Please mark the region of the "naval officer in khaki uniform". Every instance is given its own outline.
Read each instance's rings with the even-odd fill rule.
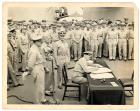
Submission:
[[[73,69],[74,72],[72,76],[72,81],[75,83],[86,83],[87,81],[86,75],[84,74],[89,74],[92,73],[88,70],[88,66],[90,66],[97,67],[93,69],[96,70],[98,69],[98,66],[94,64],[89,64],[88,62],[92,57],[92,52],[88,51],[86,52],[84,52],[84,54],[82,58],[81,58],[76,62],[74,70]]]
[[[98,52],[98,57],[102,57],[102,50],[103,52],[102,48],[104,39],[104,34],[102,28],[102,23],[99,22],[98,27],[98,39],[99,43]]]
[[[91,51],[94,52],[94,57],[97,57],[99,44],[97,32],[97,29],[95,25],[91,33],[90,41],[91,47]]]
[[[112,24],[110,28],[110,30],[107,35],[107,41],[109,48],[109,59],[111,60],[115,60],[116,58],[116,49],[118,42],[118,34],[114,29],[114,25]]]
[[[26,70],[27,62],[27,58],[29,46],[29,39],[26,33],[26,29],[24,27],[22,30],[21,28],[21,33],[19,37],[19,41],[20,47],[22,58],[22,71],[25,71]]]
[[[119,34],[119,41],[118,45],[119,53],[119,58],[121,61],[122,57],[125,61],[127,58],[127,34],[126,27],[124,23],[122,23],[121,26],[121,30]]]
[[[127,38],[128,40],[128,59],[130,60],[134,59],[134,33],[133,26],[134,25],[130,24],[128,26]]]
[[[34,79],[34,88],[35,90],[33,92],[35,96],[35,102],[33,103],[37,104],[40,104],[46,102],[45,95],[45,80],[44,82],[45,78],[44,80],[45,76],[45,68],[44,66],[45,60],[42,54],[41,49],[42,40],[42,36],[38,36],[40,35],[32,37],[33,43],[33,44],[30,49],[29,51],[28,58],[28,69],[30,74],[31,72],[31,74]]]
[[[64,65],[68,66],[67,65],[70,61],[70,55],[68,43],[65,41],[65,34],[66,34],[65,30],[60,30],[58,33],[59,38],[60,40],[55,43],[54,50],[54,57],[56,62],[57,70],[58,77],[59,81],[58,80],[59,83],[58,88],[62,89],[62,79],[63,81],[62,73],[62,69]]]
[[[82,38],[83,40],[82,32],[79,28],[81,27],[78,25],[77,25],[75,30],[74,31],[74,35],[72,39],[73,46],[74,54],[74,60],[76,61],[81,57],[82,51]]]

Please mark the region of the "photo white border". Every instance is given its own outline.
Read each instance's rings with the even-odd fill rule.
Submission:
[[[3,73],[2,71],[3,76],[2,80],[3,86],[3,97],[2,95],[3,103],[3,108],[6,109],[51,109],[60,109],[58,110],[65,109],[72,109],[70,110],[77,109],[85,110],[102,109],[114,109],[112,110],[119,109],[125,109],[123,110],[130,109],[137,109],[138,107],[138,97],[139,99],[138,92],[138,54],[138,16],[138,10],[136,6],[132,3],[104,3],[90,3],[92,2],[86,3],[63,3],[49,3],[51,2],[45,3],[24,3],[18,3],[6,2],[4,3],[3,4],[3,19],[2,23],[3,27],[3,52],[2,50],[3,54]],[[67,5],[75,7],[78,5],[78,7],[134,7],[134,18],[135,28],[134,32],[135,32],[134,46],[135,47],[134,50],[134,69],[135,73],[134,78],[135,85],[134,86],[134,105],[34,105],[36,104],[30,105],[26,105],[16,104],[18,105],[13,104],[11,105],[7,104],[7,37],[7,27],[8,7],[44,7],[61,6],[65,6]]]

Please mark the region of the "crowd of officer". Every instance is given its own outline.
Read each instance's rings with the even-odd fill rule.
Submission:
[[[16,80],[16,76],[19,75],[19,71],[23,72],[27,71],[33,75],[35,82],[36,92],[35,90],[36,99],[35,103],[45,102],[44,92],[49,95],[51,94],[53,88],[54,92],[57,87],[62,89],[62,69],[63,65],[68,63],[72,60],[77,61],[81,58],[86,51],[91,51],[94,58],[99,57],[99,58],[103,57],[107,57],[111,60],[116,60],[116,56],[121,60],[130,60],[134,59],[134,23],[129,23],[124,21],[118,20],[112,21],[104,19],[100,19],[98,20],[93,20],[73,21],[69,22],[65,20],[60,22],[49,23],[49,22],[45,20],[40,21],[35,21],[31,20],[27,21],[18,21],[8,20],[8,33],[7,37],[8,49],[8,74],[13,82],[14,86],[23,85]],[[55,82],[54,71],[53,69],[54,65],[57,67],[58,82]],[[45,84],[45,88],[43,85],[41,84]]]

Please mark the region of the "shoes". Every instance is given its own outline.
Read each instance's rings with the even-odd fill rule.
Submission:
[[[63,88],[62,85],[59,85],[58,88],[61,89]]]
[[[56,104],[57,103],[55,99],[53,98],[49,98],[48,101],[49,104]]]
[[[45,95],[50,96],[54,95],[49,91],[45,91]]]
[[[41,104],[49,104],[48,100],[47,99],[43,99],[45,100],[41,101]]]
[[[20,83],[16,85],[13,86],[16,87],[25,85]]]
[[[10,88],[8,86],[7,91],[10,91]]]
[[[126,57],[125,59],[124,57],[124,61],[127,61]]]

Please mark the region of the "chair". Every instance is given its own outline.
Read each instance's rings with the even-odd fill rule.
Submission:
[[[81,98],[81,85],[77,83],[72,83],[71,80],[68,79],[67,71],[65,65],[64,66],[62,70],[63,77],[64,81],[63,85],[64,87],[64,92],[63,99],[62,99],[63,101],[65,97],[74,98],[78,98],[80,102]],[[67,89],[69,88],[73,88],[72,87],[78,88],[78,97],[76,96],[68,96],[67,97],[66,92],[71,91]]]
[[[132,95],[126,95],[126,97],[133,97],[134,89],[134,79],[133,81],[134,75],[134,70],[131,77],[132,78],[125,78],[119,79],[119,81],[122,85],[124,89],[124,91],[126,91],[130,93]],[[130,88],[131,89],[126,89],[126,88]]]

